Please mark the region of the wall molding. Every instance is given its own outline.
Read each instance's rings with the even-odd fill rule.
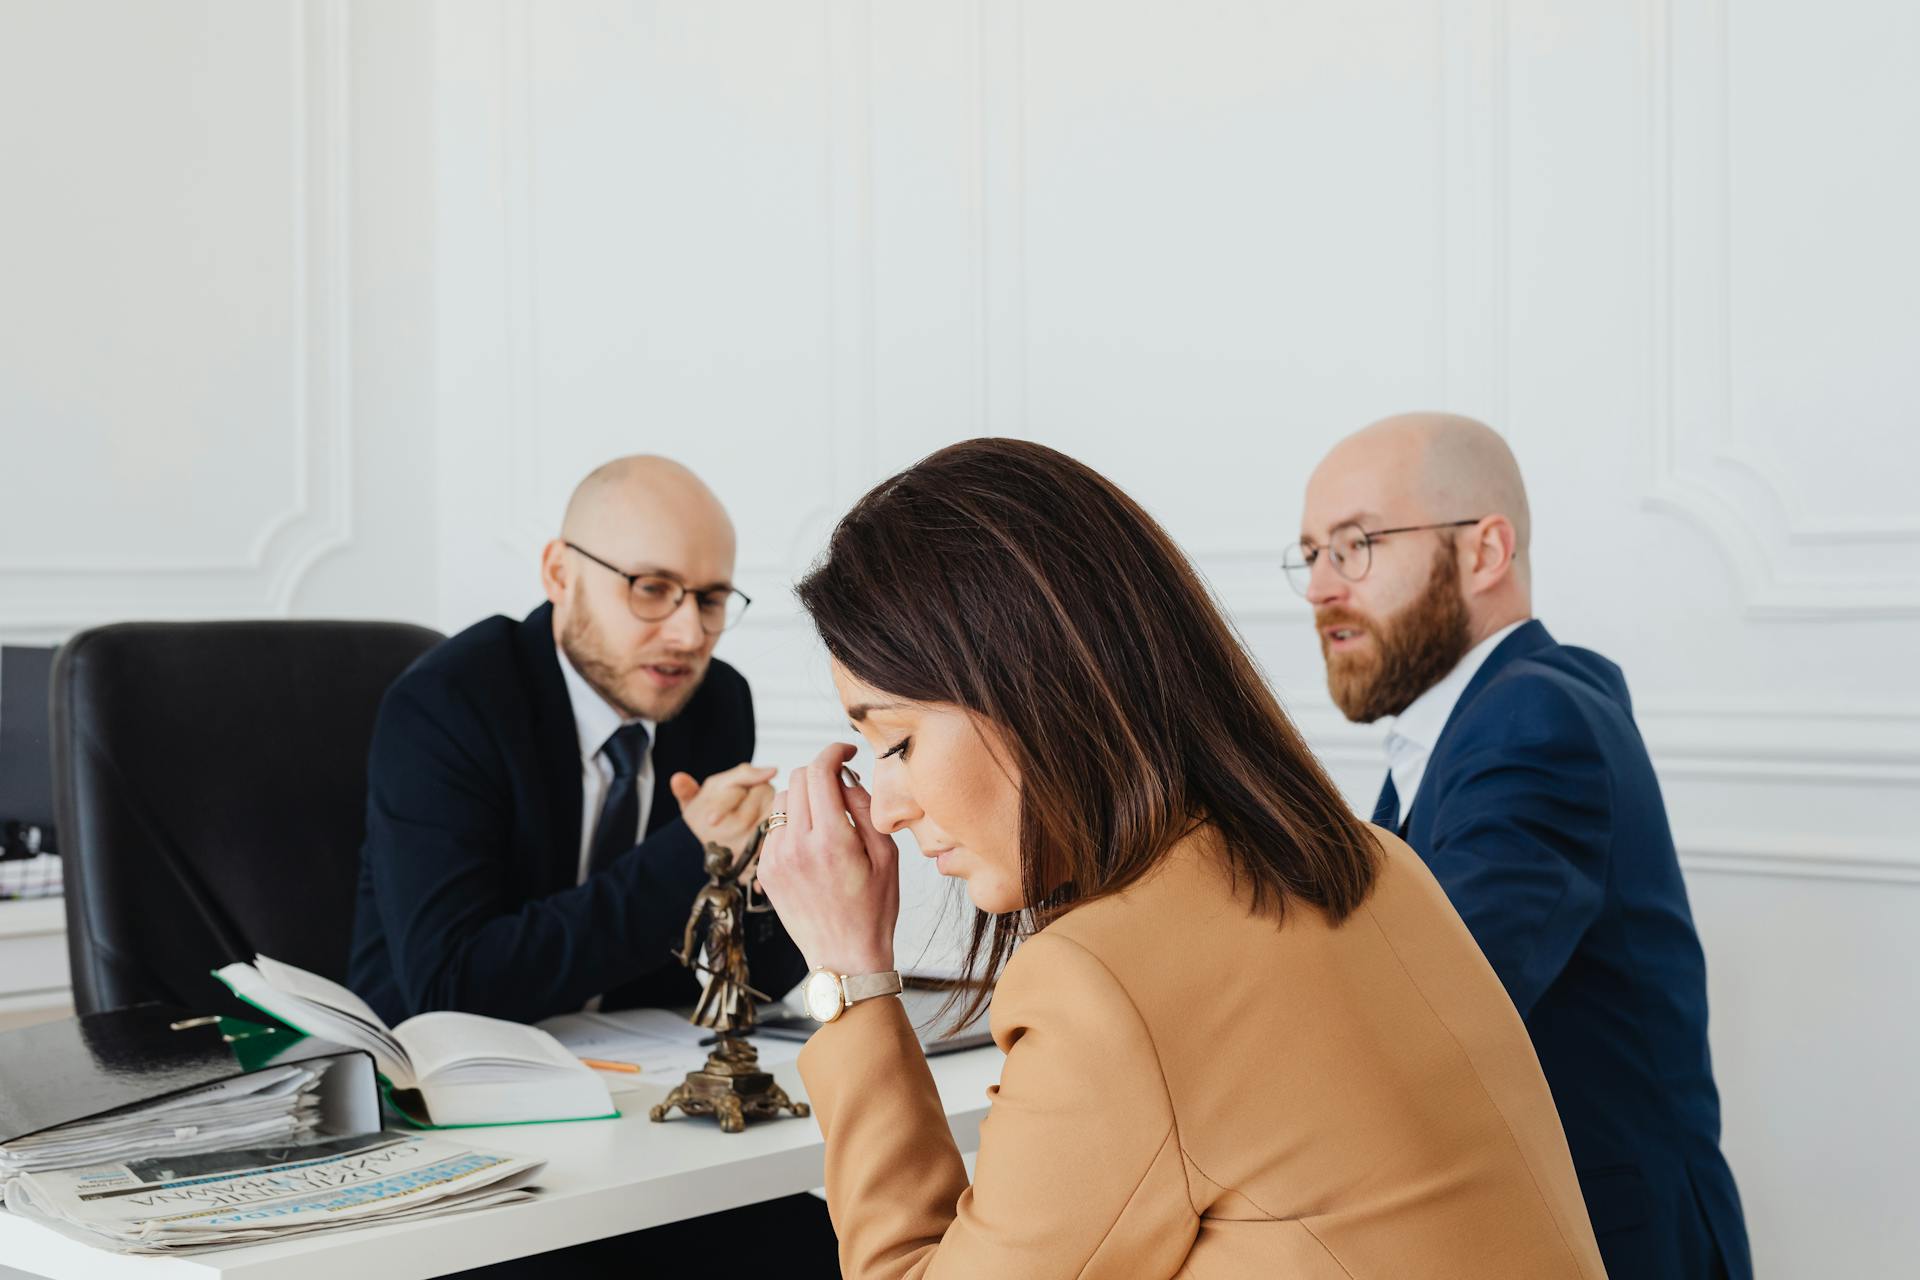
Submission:
[[[309,379],[317,372],[322,401],[318,417],[326,426],[319,439],[329,446],[313,469],[324,474],[324,513],[314,533],[285,560],[269,591],[275,613],[290,613],[294,595],[307,573],[328,553],[349,544],[353,537],[351,272],[352,268],[352,109],[349,16],[346,0],[308,0],[308,29],[319,29],[315,47],[321,72],[308,83],[317,84],[322,108],[318,140],[309,133],[310,170],[319,169],[314,185],[320,199],[304,203],[315,214],[311,225],[302,224],[307,239],[322,246],[311,260],[319,265],[320,326],[324,335],[318,359],[306,365]]]
[[[1028,434],[1026,224],[1025,82],[1027,70],[1024,6],[1017,0],[972,0],[972,20],[977,153],[973,165],[976,237],[975,361],[977,378],[978,434],[1024,437]]]
[[[831,456],[829,494],[798,513],[787,535],[767,541],[779,551],[739,563],[740,580],[783,578],[800,568],[824,542],[832,523],[869,484],[877,451],[873,196],[873,55],[872,0],[825,0],[820,10],[829,81],[823,132],[830,233],[825,247],[827,294],[824,322],[832,359],[824,381]],[[496,529],[495,544],[518,560],[553,536],[553,512],[533,501],[542,432],[537,355],[539,323],[536,121],[532,64],[533,0],[502,0],[498,100],[502,106],[502,142],[505,339],[508,393],[499,485],[506,517]]]
[[[1439,311],[1446,356],[1446,407],[1485,417],[1507,430],[1509,366],[1506,0],[1476,0],[1443,16],[1438,47],[1442,149],[1439,189],[1443,293]],[[834,238],[828,248],[832,494],[800,513],[779,557],[741,564],[742,575],[769,577],[793,571],[822,544],[834,518],[873,480],[877,445],[874,293],[872,0],[829,0],[823,7],[830,73],[827,163]],[[973,196],[975,422],[981,434],[1029,435],[1026,257],[1026,38],[1023,5],[1016,0],[968,0],[976,149],[970,165]],[[549,536],[548,518],[531,510],[540,431],[535,349],[539,310],[535,222],[530,0],[504,0],[501,30],[508,366],[512,369],[501,485],[507,517],[496,532],[500,548],[520,557]],[[1240,622],[1301,621],[1311,612],[1286,584],[1278,563],[1283,540],[1277,530],[1272,546],[1191,548],[1195,562]]]
[[[1782,842],[1757,833],[1735,833],[1727,837],[1691,837],[1677,841],[1681,869],[1690,874],[1753,876],[1779,879],[1905,885],[1920,885],[1920,853],[1911,850],[1845,842],[1814,853],[1807,843]]]
[[[797,571],[825,544],[831,526],[871,481],[878,450],[877,392],[874,84],[873,0],[829,0],[825,10],[829,90],[826,155],[829,225],[826,272],[828,299],[826,322],[831,354],[827,392],[828,445],[831,457],[829,494],[799,515],[778,559],[747,567],[769,576]]]
[[[297,8],[288,49],[292,104],[290,160],[294,170],[292,220],[295,261],[291,443],[294,455],[295,501],[265,523],[238,557],[91,560],[0,565],[0,630],[10,637],[56,639],[88,626],[134,617],[285,616],[304,577],[325,555],[351,542],[353,527],[351,351],[351,90],[347,0],[305,0]]]
[[[495,538],[502,549],[519,558],[551,536],[551,522],[534,518],[526,487],[538,473],[535,445],[537,418],[535,252],[531,0],[506,0],[501,5],[501,157],[505,275],[502,294],[507,358],[506,449],[502,452],[505,518]]]
[[[1508,0],[1471,0],[1441,6],[1442,226],[1442,335],[1445,348],[1445,409],[1485,420],[1512,441],[1510,410],[1510,185],[1509,181]]]
[[[1788,478],[1732,409],[1732,118],[1728,0],[1644,0],[1642,62],[1647,167],[1648,347],[1648,415],[1653,445],[1644,505],[1681,517],[1705,532],[1731,564],[1748,614],[1756,618],[1900,618],[1920,616],[1920,578],[1900,567],[1912,561],[1901,549],[1920,539],[1920,520],[1904,513],[1835,520],[1809,516]],[[1686,60],[1689,83],[1704,80],[1709,88],[1694,99],[1705,105],[1699,146],[1684,143],[1675,91],[1676,63]],[[1884,553],[1872,559],[1878,574],[1837,578],[1826,563],[1835,546],[1864,546]],[[1713,52],[1703,59],[1680,52],[1693,43],[1675,34],[1681,11],[1704,10]],[[1699,314],[1701,330],[1689,340],[1699,354],[1683,362],[1680,316]],[[1676,193],[1681,174],[1698,187],[1698,210]],[[1682,396],[1703,406],[1689,413],[1680,407]],[[1691,236],[1681,227],[1698,222]]]
[[[1433,407],[1485,420],[1511,442],[1517,437],[1510,416],[1510,190],[1508,156],[1509,112],[1507,48],[1509,0],[1469,0],[1465,4],[1442,6],[1436,54],[1438,69],[1440,260],[1439,334],[1445,355],[1443,403]],[[1307,622],[1313,611],[1289,586],[1280,567],[1287,536],[1282,522],[1268,545],[1187,546],[1188,554],[1238,623]],[[1001,363],[1024,362],[1024,350],[1003,355]]]

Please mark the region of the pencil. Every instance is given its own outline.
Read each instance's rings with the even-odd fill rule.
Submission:
[[[642,1068],[634,1063],[585,1057],[581,1057],[580,1061],[591,1068],[599,1070],[633,1074],[641,1073]]]

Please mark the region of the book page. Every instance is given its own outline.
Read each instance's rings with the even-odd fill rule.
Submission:
[[[551,1072],[590,1073],[588,1068],[546,1032],[531,1026],[478,1015],[448,1011],[419,1014],[401,1024],[394,1034],[406,1050],[421,1085],[455,1076],[466,1079],[508,1080],[532,1078]]]
[[[374,1057],[377,1069],[399,1088],[413,1087],[416,1073],[405,1050],[359,997],[345,993],[367,1016],[281,988],[268,980],[254,965],[238,962],[216,970],[215,975],[243,999],[306,1034],[344,1046],[366,1050]],[[292,967],[268,961],[278,973],[295,975],[323,988],[346,989]]]
[[[391,1029],[357,994],[340,984],[292,965],[276,961],[263,955],[256,955],[253,968],[275,989],[300,998],[318,1003],[350,1016],[381,1032],[391,1034]]]

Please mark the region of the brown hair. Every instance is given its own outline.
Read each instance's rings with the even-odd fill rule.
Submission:
[[[995,976],[1020,937],[1074,905],[1120,891],[1145,875],[1180,838],[1205,821],[1222,835],[1235,876],[1250,879],[1254,906],[1280,916],[1295,897],[1340,921],[1365,898],[1375,873],[1376,845],[1303,742],[1193,567],[1161,527],[1118,487],[1082,463],[1041,444],[984,437],[945,447],[875,487],[838,523],[824,555],[796,588],[829,653],[862,682],[908,701],[958,705],[998,725],[1022,781],[1019,843],[1025,910],[1002,917],[976,913],[967,959],[969,972]]]

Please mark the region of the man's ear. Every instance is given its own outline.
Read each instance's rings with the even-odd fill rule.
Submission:
[[[1504,515],[1491,515],[1482,520],[1468,531],[1471,542],[1469,561],[1469,591],[1476,594],[1496,587],[1513,573],[1516,536],[1512,523]]]
[[[564,540],[556,538],[546,543],[542,550],[539,568],[539,574],[544,595],[549,602],[557,604],[565,597],[570,579],[571,566],[566,561],[566,546]]]

